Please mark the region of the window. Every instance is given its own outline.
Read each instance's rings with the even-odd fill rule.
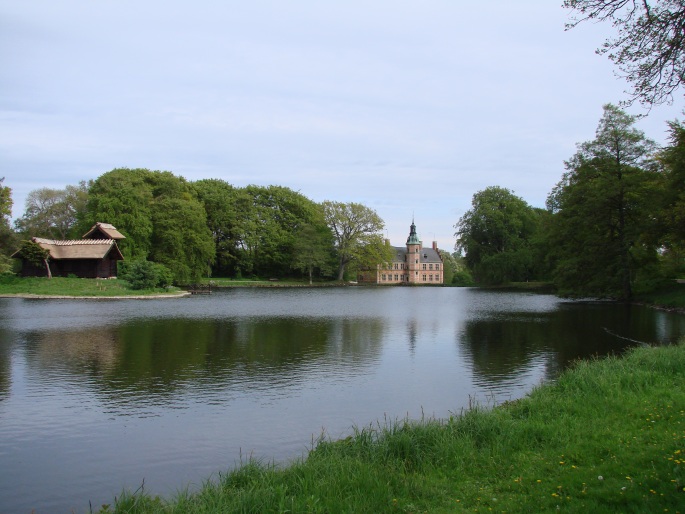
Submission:
[[[422,279],[424,282],[427,281],[427,277],[426,274],[423,274],[422,277]]]
[[[400,264],[396,263],[394,265],[394,269],[397,270],[399,265]]]
[[[430,274],[429,277],[429,281],[433,281],[433,274]]]
[[[439,264],[435,264],[435,270],[439,270],[440,269],[440,265]]]
[[[386,279],[386,274],[382,274],[382,281],[385,281]]]
[[[417,265],[419,263],[418,259],[416,259],[415,262]]]
[[[433,270],[433,264],[429,264],[429,270]]]
[[[422,264],[422,269],[425,270],[426,270],[426,264],[424,264],[426,263]]]
[[[397,274],[394,275],[394,280],[397,281],[399,280],[399,275]]]

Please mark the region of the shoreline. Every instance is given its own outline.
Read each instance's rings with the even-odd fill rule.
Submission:
[[[10,293],[0,294],[0,298],[44,299],[65,299],[88,300],[115,300],[138,299],[174,299],[187,297],[191,296],[191,293],[187,291],[182,291],[177,293],[142,295],[128,295],[106,296],[80,296],[58,295],[33,294],[27,293]]]

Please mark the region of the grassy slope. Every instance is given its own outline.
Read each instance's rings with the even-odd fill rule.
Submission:
[[[151,290],[128,290],[126,281],[120,280],[110,280],[88,279],[55,277],[51,279],[36,277],[29,277],[25,278],[9,275],[0,275],[0,295],[43,295],[66,296],[85,296],[100,297],[154,295],[167,293],[165,289]]]
[[[660,348],[640,348],[623,357],[580,363],[552,384],[542,386],[523,399],[490,410],[474,409],[447,420],[402,421],[355,431],[356,435],[337,442],[321,441],[306,460],[281,468],[249,462],[238,470],[218,477],[197,493],[181,495],[170,501],[142,494],[124,494],[112,508],[117,512],[256,512],[557,512],[685,512],[685,345]]]
[[[637,296],[637,300],[647,304],[662,307],[681,310],[685,310],[685,283],[675,283],[668,286],[666,286],[654,292],[642,294]]]

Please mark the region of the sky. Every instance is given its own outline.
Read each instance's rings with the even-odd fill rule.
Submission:
[[[594,51],[612,31],[607,24],[584,24],[565,32],[570,13],[556,0],[484,0],[478,3],[449,0],[282,1],[178,0],[0,0],[0,176],[12,191],[14,219],[23,214],[27,193],[43,187],[64,188],[120,167],[170,171],[189,180],[218,177],[239,188],[249,184],[286,186],[315,201],[359,202],[375,210],[386,223],[385,235],[397,246],[405,243],[413,217],[425,246],[435,239],[442,249],[453,250],[455,224],[470,207],[473,194],[490,186],[506,187],[533,206],[540,207],[564,171],[564,164],[575,152],[577,143],[593,139],[604,104],[625,101],[628,84],[615,74],[614,64]],[[681,118],[685,103],[680,95],[673,104],[654,107],[636,126],[661,145],[667,143],[667,121]],[[633,115],[648,113],[637,104],[626,110]]]

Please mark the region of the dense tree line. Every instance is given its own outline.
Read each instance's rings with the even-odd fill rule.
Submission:
[[[534,208],[508,190],[495,186],[474,194],[472,208],[456,223],[457,250],[464,253],[466,261],[478,282],[490,284],[527,280],[552,280],[562,293],[630,299],[636,291],[648,290],[685,273],[685,128],[678,122],[670,123],[670,143],[661,150],[634,126],[636,119],[615,106],[606,105],[593,140],[579,144],[577,152],[565,163],[566,171],[548,197],[545,210]]]
[[[10,258],[14,246],[16,242],[10,221],[13,204],[11,194],[11,189],[3,184],[4,176],[0,180],[0,273],[4,273],[10,271],[12,267],[12,262]]]
[[[95,180],[60,190],[45,188],[32,191],[27,197],[25,214],[15,222],[14,230],[10,228],[11,190],[0,186],[0,237],[14,238],[3,243],[3,250],[35,236],[59,239],[79,239],[97,221],[113,224],[126,238],[118,243],[125,258],[121,271],[124,276],[146,283],[156,276],[160,282],[191,283],[210,276],[235,277],[281,277],[304,275],[310,279],[335,276],[342,281],[347,271],[353,277],[357,268],[375,265],[387,257],[382,235],[383,221],[373,210],[360,204],[331,202],[316,203],[300,193],[282,186],[257,186],[235,187],[220,179],[208,179],[191,182],[168,171],[121,168],[106,172]],[[10,266],[9,253],[4,253],[0,264],[6,272]]]

